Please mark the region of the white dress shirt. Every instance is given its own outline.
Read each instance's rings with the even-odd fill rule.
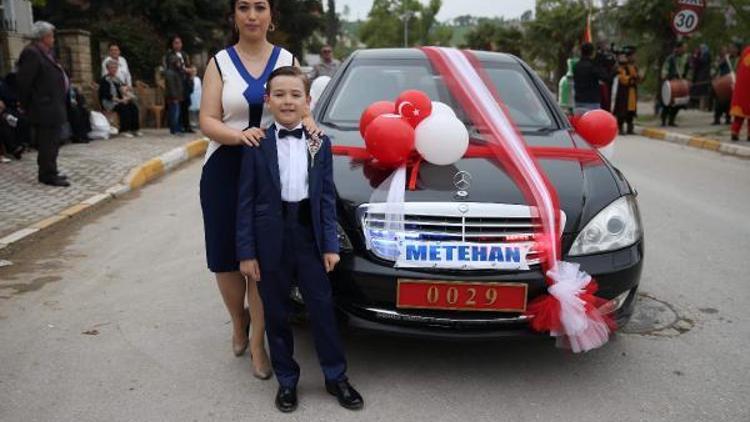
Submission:
[[[118,70],[116,75],[126,86],[132,87],[132,77],[126,60],[124,57],[120,56],[117,61],[118,61]],[[102,77],[108,74],[106,67],[106,63],[110,60],[115,60],[107,55],[102,63]]]
[[[308,150],[306,137],[304,133],[301,139],[289,136],[284,138],[279,138],[279,132],[284,126],[276,122],[277,151],[281,186],[281,196],[283,201],[290,202],[298,202],[308,198]],[[293,129],[303,128],[301,123]]]

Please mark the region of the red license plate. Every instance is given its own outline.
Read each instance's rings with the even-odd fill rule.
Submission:
[[[525,312],[527,299],[527,285],[522,283],[488,283],[466,282],[450,282],[404,279],[398,279],[397,304],[398,308],[476,311]]]

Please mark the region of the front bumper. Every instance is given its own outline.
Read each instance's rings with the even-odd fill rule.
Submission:
[[[419,271],[394,269],[391,264],[369,256],[351,255],[342,255],[342,260],[331,278],[337,307],[350,326],[357,329],[409,336],[457,339],[483,339],[514,336],[530,336],[539,335],[528,327],[529,318],[517,313],[397,309],[395,303],[398,278],[421,279],[445,281],[500,282],[518,282],[528,284],[528,302],[547,291],[540,268],[525,272],[503,273],[484,271],[469,272],[461,271]],[[593,276],[599,285],[598,296],[608,300],[628,292],[627,298],[622,305],[613,315],[619,327],[626,323],[632,313],[643,262],[643,245],[642,241],[630,247],[614,252],[582,257],[565,257],[567,261],[580,263],[582,269]]]

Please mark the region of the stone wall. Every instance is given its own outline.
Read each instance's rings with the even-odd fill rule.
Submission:
[[[24,47],[28,44],[29,40],[21,34],[9,32],[0,32],[0,76],[4,76],[12,70],[19,57]]]
[[[56,48],[58,55],[58,60],[67,72],[72,84],[81,89],[89,104],[94,104],[93,96],[97,94],[93,91],[92,83],[95,82],[92,66],[91,41],[91,34],[87,31],[74,29],[72,30],[59,30],[55,32],[56,42]]]

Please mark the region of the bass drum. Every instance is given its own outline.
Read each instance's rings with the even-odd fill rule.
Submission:
[[[685,79],[681,79],[677,80],[665,81],[662,86],[662,101],[665,106],[680,106],[688,104],[690,99],[690,82]]]
[[[731,100],[734,89],[735,81],[734,75],[730,73],[726,75],[715,78],[712,82],[712,85],[717,99],[723,101],[727,101]]]

